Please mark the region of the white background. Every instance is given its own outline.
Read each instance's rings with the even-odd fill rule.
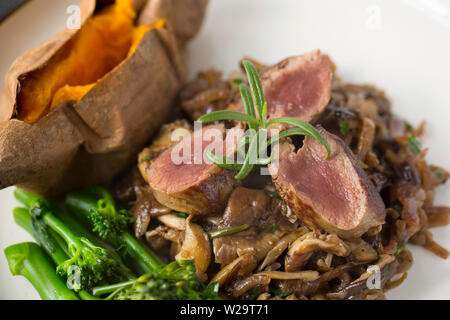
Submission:
[[[394,112],[408,119],[415,125],[424,118],[428,123],[428,129],[423,141],[424,147],[430,147],[428,161],[450,169],[450,151],[449,147],[450,127],[450,0],[314,0],[212,0],[204,26],[197,38],[190,45],[190,70],[192,78],[198,71],[211,67],[228,72],[237,69],[237,61],[244,56],[249,56],[267,63],[274,63],[290,55],[295,55],[318,48],[330,55],[338,67],[337,74],[345,80],[360,83],[372,83],[384,89],[393,102]],[[4,76],[15,57],[29,49],[35,47],[65,26],[67,6],[79,2],[72,0],[32,0],[0,25],[0,77]],[[420,248],[413,248],[415,262],[404,285],[387,293],[390,299],[450,299],[450,260],[445,261]],[[10,244],[32,239],[13,223],[12,210],[17,204],[12,196],[12,187],[0,192],[0,299],[37,299],[38,295],[24,278],[10,276],[3,251]],[[435,239],[445,247],[450,248],[450,228],[434,229]],[[436,203],[450,205],[450,185],[438,189]]]

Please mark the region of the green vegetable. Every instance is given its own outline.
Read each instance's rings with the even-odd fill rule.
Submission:
[[[185,219],[189,216],[185,213],[179,212],[175,212],[175,216],[179,217],[180,218],[185,218]]]
[[[164,264],[162,260],[143,243],[128,232],[128,227],[122,222],[128,218],[127,211],[117,211],[112,197],[106,189],[98,187],[97,188],[74,192],[67,194],[65,202],[66,208],[72,213],[84,224],[98,234],[106,235],[105,240],[117,249],[126,249],[125,255],[129,255],[136,264],[136,268],[142,273],[146,273],[158,271]],[[106,211],[103,209],[105,206],[111,208]],[[108,221],[107,225],[103,221]]]
[[[274,223],[275,224],[273,224],[269,227],[269,231],[271,231],[279,229],[279,226],[278,225]]]
[[[363,87],[363,90],[366,95],[370,95],[374,93],[375,92],[374,88],[368,86],[364,86],[366,87]]]
[[[126,210],[116,211],[114,199],[106,189],[99,187],[91,187],[88,192],[94,195],[98,195],[100,198],[97,202],[97,206],[95,210],[90,210],[88,218],[94,227],[93,232],[99,235],[104,241],[110,237],[113,238],[117,236],[128,229],[129,225],[136,220],[132,217],[132,213]]]
[[[134,277],[131,273],[128,268],[123,265],[119,258],[113,251],[96,245],[87,238],[78,236],[62,221],[53,213],[52,207],[45,199],[29,197],[25,202],[28,207],[32,222],[33,232],[36,238],[45,249],[51,252],[55,249],[51,247],[55,244],[50,235],[50,230],[57,234],[65,243],[65,248],[70,258],[60,263],[59,263],[56,269],[58,275],[65,279],[74,279],[71,283],[72,289],[78,291],[82,289],[86,290],[98,285],[127,279]],[[16,190],[16,194],[19,200],[27,195],[22,191]]]
[[[444,177],[442,173],[438,170],[433,170],[433,174],[437,177],[435,178],[442,179],[444,178]]]
[[[68,256],[67,252],[61,248],[65,247],[63,239],[57,234],[52,230],[48,230],[48,236],[47,241],[52,244],[42,247],[47,254],[55,263],[55,264],[59,264],[67,260]],[[37,242],[41,242],[38,240],[38,236],[33,233],[32,219],[27,209],[18,207],[13,210],[13,214],[14,220],[17,224],[34,237]]]
[[[345,121],[339,121],[339,123],[338,123],[340,131],[342,135],[346,135],[350,129],[349,123]]]
[[[287,293],[283,293],[280,289],[271,287],[272,288],[269,288],[270,293],[274,296],[278,296],[283,298],[288,296],[292,294],[291,292]]]
[[[212,239],[218,238],[234,234],[245,230],[249,228],[251,226],[247,224],[243,224],[243,225],[225,228],[216,230],[212,230],[208,232],[209,237]]]
[[[258,298],[261,293],[261,292],[255,289],[252,290],[252,295],[254,299]]]
[[[151,161],[152,159],[153,158],[149,155],[145,155],[147,156],[143,156],[139,161],[140,163],[148,161]]]
[[[146,274],[140,277],[136,280],[120,283],[114,285],[96,288],[93,293],[98,296],[109,294],[107,299],[122,300],[205,300],[217,299],[218,283],[213,283],[206,287],[199,281],[195,274],[195,267],[193,261],[182,260],[173,262],[163,267],[160,271],[150,274]]]
[[[30,242],[24,242],[7,247],[4,252],[9,265],[10,270],[13,275],[21,275],[28,279],[36,290],[37,290],[41,298],[45,300],[78,300],[77,295],[66,287],[66,284],[56,274],[54,268],[51,263],[47,258],[42,250],[37,244]]]
[[[272,197],[282,200],[282,199],[281,197],[278,193],[274,192],[270,195],[272,195]]]
[[[406,130],[409,131],[413,129],[413,127],[409,121],[405,120],[402,122],[404,122]]]
[[[66,247],[63,239],[57,234],[53,230],[49,230],[49,236],[53,239],[49,241],[54,241],[54,245],[53,250],[46,250],[46,248],[42,248],[53,261],[56,266],[64,262],[68,259],[68,253],[63,249]],[[24,208],[18,207],[13,210],[13,216],[16,223],[31,235],[33,234],[32,220],[28,210]],[[95,299],[86,290],[82,290],[77,293],[84,300],[91,300]],[[78,224],[75,220],[70,220],[72,222],[67,225],[73,230],[82,230],[82,226],[76,225]],[[52,272],[56,274],[54,269]],[[85,230],[84,233],[88,233]]]
[[[234,120],[247,122],[249,128],[250,134],[243,137],[239,142],[238,150],[240,155],[244,158],[243,162],[230,159],[214,154],[210,149],[207,149],[206,155],[211,162],[221,167],[231,170],[238,171],[235,179],[243,179],[250,173],[255,166],[269,164],[272,160],[272,156],[268,158],[261,158],[261,154],[273,143],[282,138],[294,135],[299,135],[310,136],[317,140],[327,149],[327,159],[330,154],[330,148],[328,143],[318,131],[312,126],[306,122],[296,118],[284,117],[273,119],[267,122],[267,103],[265,100],[261,82],[255,67],[250,61],[243,61],[243,65],[246,71],[248,80],[251,90],[242,82],[239,86],[239,90],[241,95],[245,113],[227,110],[223,110],[214,112],[204,115],[197,120],[200,122],[211,122],[221,120]],[[277,136],[273,137],[266,143],[260,143],[261,138],[267,138],[267,129],[270,125],[278,123],[287,124],[297,127],[282,132]],[[258,119],[255,112],[255,105],[258,116]],[[248,151],[245,150],[248,144]]]
[[[200,283],[195,275],[195,269],[193,261],[178,261],[165,265],[161,259],[147,246],[126,231],[112,230],[104,230],[96,227],[95,223],[102,220],[100,216],[105,213],[101,209],[106,201],[109,206],[114,206],[114,202],[108,191],[103,188],[96,188],[95,193],[90,189],[84,192],[71,192],[66,197],[66,207],[82,221],[95,230],[108,231],[107,242],[119,248],[125,248],[127,252],[140,267],[144,275],[138,278],[117,283],[111,282],[93,289],[93,294],[100,297],[110,293],[107,299],[184,299],[213,298],[217,297],[218,287],[205,287]],[[114,210],[115,214],[108,216],[118,218],[123,212]],[[92,219],[92,215],[98,215],[97,219]]]
[[[397,202],[392,206],[392,210],[393,209],[399,213],[401,213],[403,209],[402,203],[401,205],[399,202]]]
[[[414,135],[410,135],[408,139],[407,145],[415,155],[419,154],[422,148],[421,144]]]
[[[396,251],[394,255],[397,256],[405,249],[405,245],[401,245],[399,246],[398,246]]]

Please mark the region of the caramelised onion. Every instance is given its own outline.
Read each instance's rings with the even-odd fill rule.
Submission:
[[[251,289],[259,285],[266,286],[270,283],[271,279],[269,276],[265,275],[258,274],[254,274],[250,276],[246,278],[245,278],[239,282],[233,287],[232,292],[233,297],[237,298],[241,296]]]
[[[278,258],[290,244],[303,235],[309,231],[306,227],[302,227],[293,231],[282,238],[280,240],[267,254],[264,260],[258,268],[258,271],[262,271],[266,267],[276,261]]]
[[[256,274],[259,275],[264,275],[270,277],[271,279],[282,280],[296,280],[313,281],[319,279],[319,274],[317,271],[307,270],[305,271],[293,272],[271,271],[263,271]]]
[[[220,287],[227,282],[235,275],[246,276],[250,273],[255,269],[257,264],[257,260],[255,256],[251,254],[247,253],[237,258],[233,261],[221,269],[211,280],[211,282],[218,282]]]

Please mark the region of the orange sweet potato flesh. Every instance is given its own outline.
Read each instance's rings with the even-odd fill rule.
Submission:
[[[118,0],[113,4],[105,7],[98,13],[88,18],[81,29],[50,60],[44,67],[29,73],[21,83],[21,90],[18,97],[18,118],[28,123],[35,123],[53,107],[69,100],[79,100],[92,88],[96,81],[105,75],[126,58],[133,43],[135,13],[132,0]]]
[[[123,38],[123,29],[107,41],[96,42],[82,32],[85,27],[96,32],[90,24],[120,4],[127,4],[129,0],[80,0],[82,26],[80,30],[65,29],[37,47],[26,52],[14,61],[5,77],[5,86],[0,95],[0,189],[13,185],[30,192],[44,196],[60,196],[69,191],[106,182],[135,162],[136,155],[148,142],[170,115],[178,92],[186,76],[186,44],[199,30],[209,0],[132,0],[137,17],[126,24],[130,29],[126,36],[128,43],[121,51],[121,58],[110,45]],[[23,96],[29,97],[29,110],[37,110],[32,124],[23,120]],[[97,59],[98,55],[105,56],[107,52],[113,52],[114,62],[105,67],[103,60]],[[104,18],[110,30],[119,23],[116,13],[112,12],[109,20]],[[89,77],[81,79],[78,68],[90,73]],[[92,68],[97,70],[97,66],[103,66],[103,70],[93,75]],[[100,62],[94,67],[90,57]],[[91,57],[93,50],[97,56]]]

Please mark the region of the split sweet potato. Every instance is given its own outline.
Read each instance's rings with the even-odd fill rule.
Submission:
[[[185,55],[185,43],[198,32],[209,0],[123,0],[109,1],[81,0],[82,27],[78,30],[66,29],[38,47],[24,54],[15,61],[6,75],[4,88],[0,102],[0,188],[15,184],[26,190],[45,195],[59,195],[69,190],[107,181],[135,160],[137,152],[142,149],[170,114],[173,102],[186,74]]]

